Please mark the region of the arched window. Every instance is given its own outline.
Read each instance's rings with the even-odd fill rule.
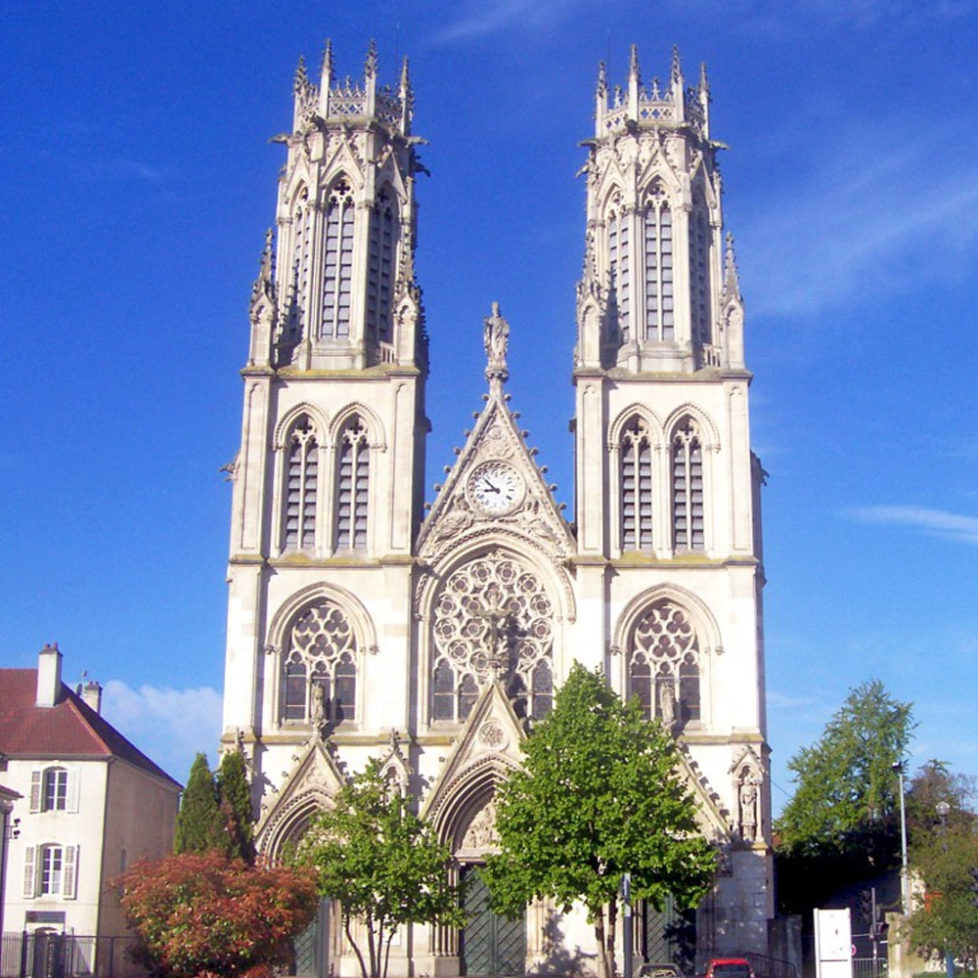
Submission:
[[[372,339],[389,343],[392,336],[391,322],[392,296],[395,270],[395,246],[397,223],[396,205],[389,190],[385,188],[379,195],[370,220],[367,305],[366,321],[368,336]]]
[[[311,259],[312,211],[308,199],[308,191],[303,190],[295,209],[293,221],[292,254],[292,277],[291,288],[292,292],[289,315],[289,326],[294,335],[298,336],[301,332],[309,305],[309,291]]]
[[[327,200],[324,243],[323,268],[323,290],[321,336],[328,339],[341,339],[349,337],[353,263],[354,225],[355,209],[352,192],[348,183],[341,178],[333,186]]]
[[[286,721],[338,724],[356,720],[357,639],[350,621],[339,606],[322,598],[298,615],[289,630],[283,654],[281,677],[280,716]]]
[[[704,549],[704,497],[702,447],[697,429],[691,418],[686,418],[680,423],[673,436],[671,445],[673,546],[676,551],[687,550],[700,551]]]
[[[674,338],[673,238],[671,212],[664,193],[659,185],[654,185],[645,204],[643,219],[644,229],[645,321],[645,339],[653,341],[668,341]]]
[[[702,344],[709,343],[711,339],[711,311],[709,279],[711,236],[703,205],[701,201],[693,210],[690,221],[690,259],[692,336],[696,342]]]
[[[628,696],[639,700],[647,717],[658,717],[667,727],[680,729],[689,722],[700,720],[700,701],[699,640],[690,618],[680,606],[666,598],[653,603],[634,625],[628,644]]]
[[[621,436],[620,449],[621,545],[622,550],[649,550],[652,546],[652,468],[650,438],[647,427],[638,417],[628,422]]]
[[[308,416],[303,415],[292,428],[287,441],[287,467],[283,545],[286,550],[308,550],[314,548],[315,542],[318,479],[318,457],[319,447],[315,430]]]
[[[631,250],[629,216],[616,204],[616,210],[610,213],[607,222],[610,287],[614,303],[616,307],[623,340],[628,341],[631,335],[631,301],[630,292],[631,270]]]
[[[536,572],[517,557],[497,550],[474,559],[449,575],[434,603],[432,627],[434,651],[431,675],[431,720],[462,721],[467,717],[484,685],[497,676],[503,684],[518,716],[538,720],[550,712],[553,698],[552,652],[553,636],[553,606]]]
[[[367,546],[370,458],[367,429],[358,416],[353,416],[344,426],[340,434],[337,450],[337,471],[334,545],[336,550],[363,550]]]

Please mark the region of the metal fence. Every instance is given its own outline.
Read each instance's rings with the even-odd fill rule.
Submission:
[[[145,978],[146,970],[131,960],[127,952],[132,940],[131,936],[105,937],[70,935],[51,931],[25,932],[3,933],[0,945],[0,978]]]

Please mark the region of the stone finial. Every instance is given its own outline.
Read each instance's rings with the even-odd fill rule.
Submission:
[[[706,66],[705,62],[701,62],[700,66],[699,89],[701,93],[709,95],[709,86]]]
[[[629,75],[630,79],[634,78],[637,83],[640,84],[640,74],[638,54],[636,44],[632,44],[630,48],[630,54]]]
[[[303,92],[306,88],[309,82],[304,55],[300,55],[297,65],[294,78],[293,89],[295,93]]]
[[[492,305],[492,311],[490,316],[484,319],[484,345],[487,356],[486,378],[491,381],[505,382],[508,378],[507,357],[510,328],[508,322],[501,316],[499,303],[494,301]]]
[[[596,86],[596,94],[599,99],[607,97],[607,75],[605,62],[603,60],[599,62],[598,70],[598,74]]]
[[[679,50],[678,45],[674,45],[672,51],[672,58],[670,75],[670,79],[673,84],[681,81],[682,76]]]
[[[334,76],[334,72],[333,57],[331,39],[327,39],[325,43],[324,55],[322,63],[321,82],[321,87],[327,89],[331,86]]]
[[[368,78],[375,77],[377,73],[377,69],[378,63],[376,42],[372,38],[369,43],[365,63],[365,76]]]
[[[724,256],[724,290],[728,298],[740,298],[739,279],[735,255],[733,234],[728,231],[726,235],[726,244]]]

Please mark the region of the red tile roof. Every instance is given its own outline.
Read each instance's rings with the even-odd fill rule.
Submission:
[[[145,771],[179,786],[177,782],[138,749],[62,682],[55,707],[39,707],[35,705],[37,676],[36,669],[0,669],[0,753],[13,757],[51,757],[62,759],[77,757],[117,757]]]

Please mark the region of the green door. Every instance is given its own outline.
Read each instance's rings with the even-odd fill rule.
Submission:
[[[323,897],[320,901],[317,915],[307,929],[293,940],[293,958],[292,967],[288,969],[288,974],[303,978],[326,978],[329,972],[328,963],[329,901]]]
[[[511,920],[493,913],[489,905],[489,889],[475,868],[466,873],[466,887],[464,901],[467,922],[461,934],[461,970],[463,975],[522,975],[525,967],[525,917]]]

